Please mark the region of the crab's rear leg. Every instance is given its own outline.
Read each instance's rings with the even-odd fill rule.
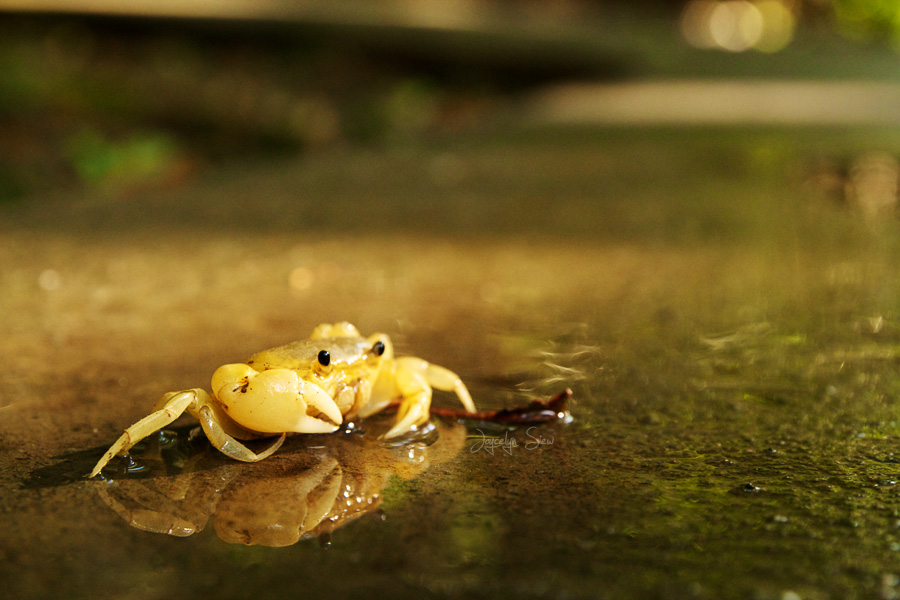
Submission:
[[[196,403],[201,395],[209,398],[203,389],[193,389],[180,392],[168,393],[157,403],[157,409],[149,415],[130,426],[125,431],[100,459],[90,473],[89,477],[95,477],[109,461],[117,454],[124,454],[137,443],[152,433],[175,421],[182,413]]]
[[[344,321],[332,324],[328,323],[322,323],[315,328],[310,336],[310,339],[316,339],[342,337],[359,337],[360,333],[356,327],[348,322]]]
[[[431,364],[424,360],[412,357],[404,357],[397,360],[394,374],[396,386],[401,396],[400,404],[394,426],[382,437],[391,438],[404,434],[416,426],[426,423],[429,419],[432,388],[447,391],[455,392],[468,412],[475,412],[475,406],[470,394],[461,379],[453,372],[445,368]]]

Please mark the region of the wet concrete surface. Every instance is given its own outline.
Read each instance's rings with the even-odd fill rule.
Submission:
[[[0,394],[0,576],[14,598],[293,597],[302,594],[444,597],[895,598],[900,580],[900,465],[896,456],[898,378],[897,225],[890,219],[868,224],[814,184],[822,156],[841,162],[865,150],[899,151],[900,139],[893,131],[653,130],[499,134],[407,148],[345,149],[280,162],[222,168],[178,189],[149,189],[118,198],[99,192],[62,194],[3,208],[0,243],[3,385]],[[399,352],[421,356],[459,372],[484,410],[515,406],[571,387],[571,421],[505,431],[480,423],[440,425],[438,442],[385,449],[373,439],[383,419],[330,439],[298,435],[262,464],[233,464],[198,440],[152,438],[138,453],[138,474],[117,460],[104,480],[83,479],[103,450],[166,391],[206,385],[216,366],[304,336],[319,323],[341,320],[391,335]],[[332,494],[345,489],[368,508],[338,516]]]

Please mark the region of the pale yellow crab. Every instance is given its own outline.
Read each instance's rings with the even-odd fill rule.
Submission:
[[[328,433],[336,431],[345,420],[372,415],[399,400],[398,412],[393,427],[382,437],[393,438],[412,431],[429,420],[432,388],[455,392],[467,411],[475,412],[474,403],[465,385],[455,373],[416,357],[394,357],[392,343],[387,335],[376,334],[364,339],[351,323],[341,322],[316,326],[310,338],[254,354],[245,364],[224,364],[214,372],[211,383],[212,395],[199,388],[165,394],[157,403],[152,413],[128,428],[100,459],[89,476],[94,477],[117,454],[124,454],[137,442],[174,421],[185,411],[197,419],[210,442],[221,452],[239,461],[256,462],[269,456],[280,447],[287,433]],[[280,435],[279,439],[261,453],[255,453],[239,441]]]

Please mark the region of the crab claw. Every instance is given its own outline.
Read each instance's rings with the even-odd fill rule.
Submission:
[[[301,379],[294,371],[287,369],[272,369],[257,371],[248,365],[233,364],[220,367],[213,375],[212,386],[217,397],[228,415],[245,428],[262,433],[294,432],[299,433],[329,433],[337,430],[343,419],[342,413],[332,398],[319,386]]]
[[[298,393],[307,406],[305,415],[299,416],[295,427],[290,430],[302,433],[330,433],[337,430],[343,419],[340,409],[331,397],[320,387],[312,383],[298,379]]]

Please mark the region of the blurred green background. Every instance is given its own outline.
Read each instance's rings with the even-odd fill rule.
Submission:
[[[118,198],[148,187],[182,185],[200,170],[222,161],[316,151],[340,145],[396,145],[437,136],[465,135],[517,124],[534,94],[562,83],[706,80],[898,81],[900,3],[883,0],[811,0],[651,2],[491,0],[195,3],[191,2],[3,1],[0,9],[0,203],[16,202],[35,193],[84,186]]]

